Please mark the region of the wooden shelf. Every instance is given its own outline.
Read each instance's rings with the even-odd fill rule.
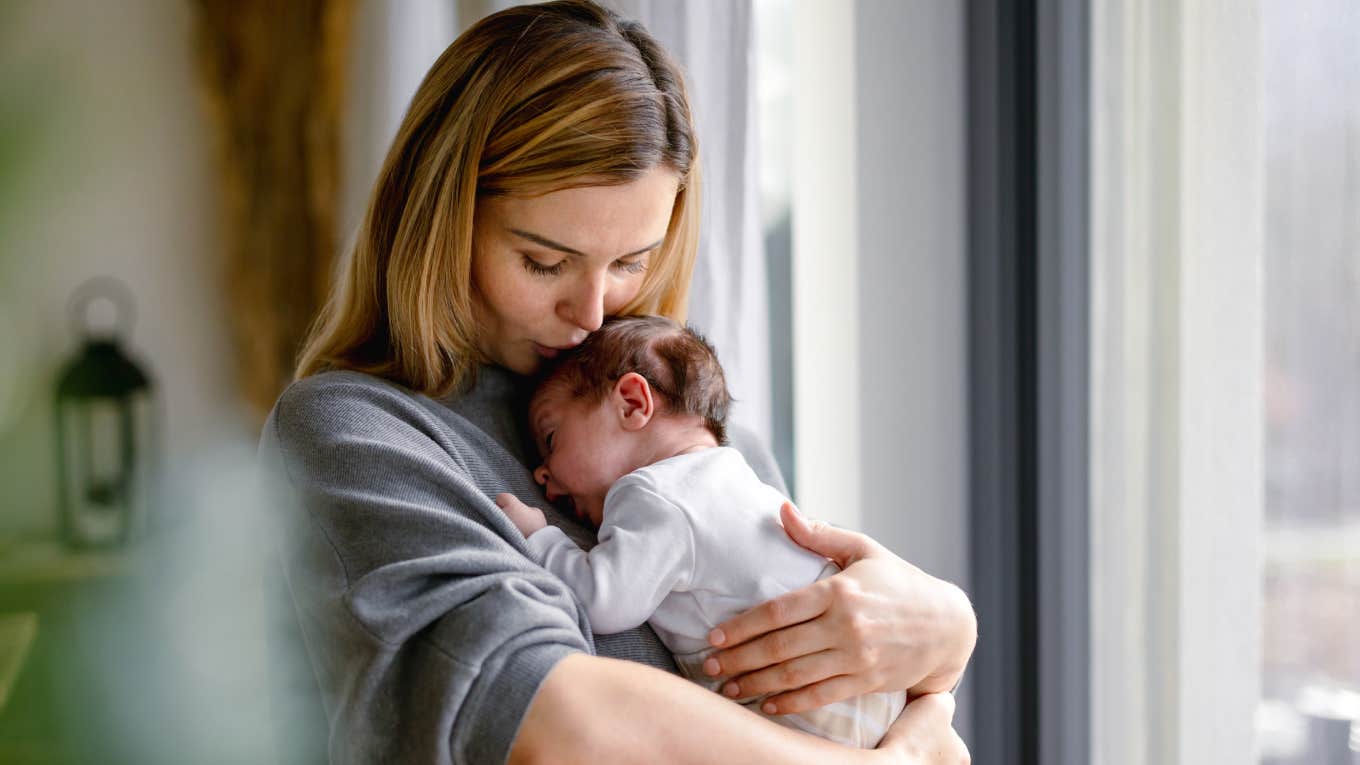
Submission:
[[[5,585],[77,583],[85,580],[126,576],[134,570],[135,548],[127,548],[100,550],[73,550],[54,539],[13,540],[0,549],[0,583]]]
[[[0,711],[3,711],[37,634],[38,626],[38,614],[30,612],[0,614]]]

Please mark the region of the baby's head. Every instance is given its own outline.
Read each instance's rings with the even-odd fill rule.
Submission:
[[[570,496],[577,514],[599,526],[605,497],[612,483],[633,470],[692,449],[725,444],[727,413],[731,400],[720,364],[712,347],[695,331],[666,318],[645,316],[611,318],[582,344],[560,356],[544,374],[529,404],[529,424],[543,461],[533,474],[546,489],[549,500]]]

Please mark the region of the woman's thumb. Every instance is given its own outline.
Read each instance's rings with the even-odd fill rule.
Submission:
[[[826,523],[817,521],[809,521],[787,500],[781,507],[781,521],[786,532],[793,541],[803,547],[834,561],[843,569],[868,553],[867,539],[864,535],[834,527]]]

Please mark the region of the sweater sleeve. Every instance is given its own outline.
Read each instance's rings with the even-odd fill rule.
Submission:
[[[694,541],[688,518],[681,510],[649,488],[623,478],[607,494],[598,544],[588,552],[581,550],[557,528],[549,526],[530,535],[528,542],[531,553],[543,566],[567,583],[585,605],[594,632],[607,635],[634,627],[647,620],[671,591],[687,587],[692,579],[694,564]]]
[[[390,386],[326,374],[294,384],[279,401],[265,426],[259,459],[267,484],[278,489],[279,552],[306,646],[321,689],[330,731],[329,750],[331,763],[405,762],[480,763],[505,761],[527,708],[545,676],[564,655],[592,649],[584,616],[566,586],[528,559],[520,536],[478,486],[460,434],[439,423],[410,394]]]

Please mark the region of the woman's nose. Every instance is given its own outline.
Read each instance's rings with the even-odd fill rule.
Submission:
[[[594,332],[602,325],[605,312],[606,285],[607,273],[585,275],[580,283],[576,285],[572,294],[559,305],[559,315],[567,321],[589,332]]]

